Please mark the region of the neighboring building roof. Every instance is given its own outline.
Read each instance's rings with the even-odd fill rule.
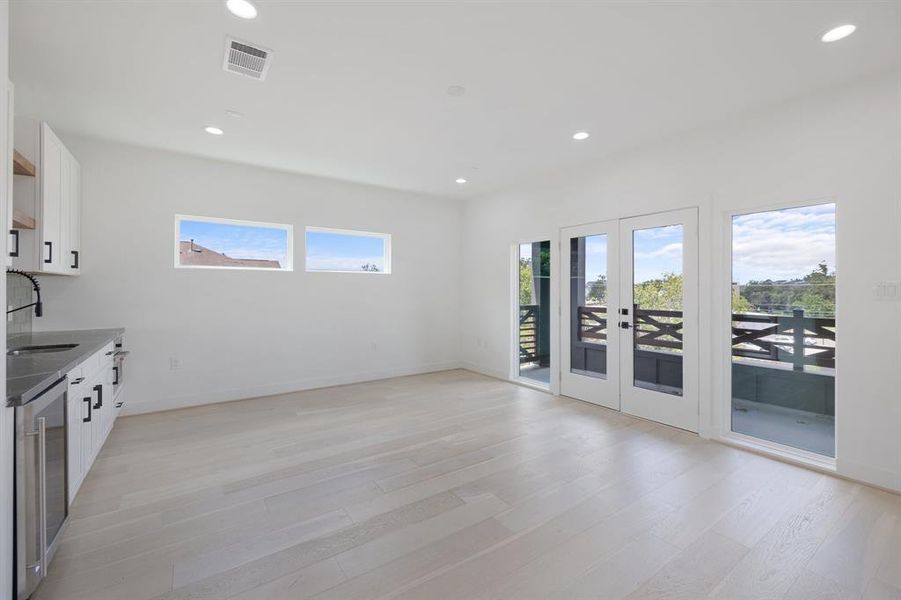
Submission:
[[[278,269],[282,267],[278,260],[247,259],[241,259],[229,257],[224,254],[208,249],[190,240],[188,241],[180,241],[179,248],[179,264],[184,265],[207,266],[268,268]]]

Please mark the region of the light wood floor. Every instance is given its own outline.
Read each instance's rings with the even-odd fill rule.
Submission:
[[[454,371],[120,419],[77,498],[59,551],[38,600],[268,599],[615,598],[901,598],[901,497],[750,454],[621,414],[462,371]]]

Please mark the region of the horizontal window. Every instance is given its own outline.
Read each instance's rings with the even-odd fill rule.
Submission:
[[[390,234],[312,227],[306,227],[306,272],[340,272],[389,274],[391,270],[390,252],[391,240]]]
[[[248,269],[293,271],[293,225],[287,225],[205,217],[176,215],[175,226],[175,266],[181,268]]]

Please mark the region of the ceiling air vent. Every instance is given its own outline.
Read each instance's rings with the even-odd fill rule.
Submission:
[[[243,75],[258,80],[264,80],[271,61],[271,51],[266,49],[233,39],[227,38],[226,43],[224,61],[223,66],[224,70]]]

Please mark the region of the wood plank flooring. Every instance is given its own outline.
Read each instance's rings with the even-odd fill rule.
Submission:
[[[699,439],[691,434],[464,371],[451,371],[120,419],[74,503],[69,526],[37,600],[208,600],[522,598],[614,599],[779,598],[901,599],[901,497]]]

